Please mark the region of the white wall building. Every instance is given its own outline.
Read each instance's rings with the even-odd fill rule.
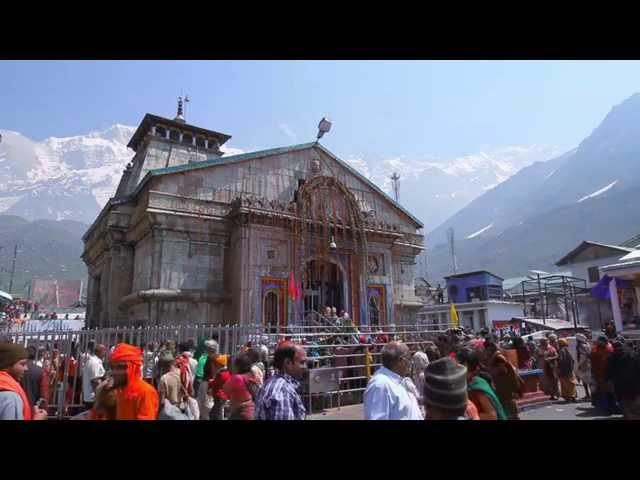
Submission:
[[[557,262],[555,265],[571,271],[571,275],[585,280],[587,289],[593,288],[602,278],[601,268],[616,263],[621,257],[634,251],[634,247],[630,244],[612,245],[589,241],[584,241]],[[614,316],[609,301],[595,298],[590,294],[583,294],[578,297],[578,302],[580,321],[594,330],[602,329],[605,322],[613,320]]]
[[[625,327],[623,320],[625,313],[633,318],[640,318],[640,250],[637,250],[619,259],[616,263],[602,267],[600,272],[612,278],[609,287],[611,298],[611,306],[616,329],[621,332]],[[620,289],[618,283],[620,279],[626,280],[632,288]],[[634,327],[638,328],[638,322],[633,322]],[[630,311],[625,312],[625,309]]]
[[[492,328],[495,322],[501,322],[508,321],[515,317],[522,317],[523,313],[522,304],[518,303],[496,300],[483,301],[460,303],[455,304],[461,327],[470,328],[477,331],[483,328]],[[451,324],[450,309],[450,304],[437,304],[423,307],[418,314],[418,323],[425,325],[445,327]]]
[[[588,288],[595,286],[601,278],[599,268],[613,263],[621,257],[635,250],[632,248],[614,245],[610,245],[589,241],[583,241],[580,245],[566,255],[556,263],[556,266],[571,270],[571,276],[586,280]]]

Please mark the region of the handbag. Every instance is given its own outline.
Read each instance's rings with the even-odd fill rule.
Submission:
[[[163,406],[162,410],[158,416],[158,420],[190,420],[190,418],[178,407],[172,404],[166,397],[163,401]]]
[[[183,402],[186,406],[180,410],[188,417],[189,420],[199,420],[200,416],[200,411],[199,406],[197,400],[192,397],[188,395],[187,391],[182,384],[183,396]]]
[[[199,420],[200,416],[200,411],[199,406],[197,400],[189,396],[185,401],[186,405],[184,412],[189,418],[189,420]]]

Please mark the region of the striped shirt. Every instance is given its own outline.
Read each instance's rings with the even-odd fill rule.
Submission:
[[[306,415],[306,410],[298,391],[300,387],[300,383],[288,374],[284,373],[277,373],[268,379],[258,394],[256,401],[255,420],[304,420]]]

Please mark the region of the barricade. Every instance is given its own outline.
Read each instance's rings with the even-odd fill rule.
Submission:
[[[69,418],[83,409],[82,386],[82,370],[87,359],[89,342],[106,345],[108,351],[118,343],[124,342],[141,347],[145,353],[154,350],[165,341],[172,340],[178,345],[190,339],[198,344],[201,340],[214,339],[218,341],[220,352],[234,357],[249,341],[253,346],[266,345],[269,351],[267,362],[268,370],[276,346],[282,341],[291,341],[303,347],[307,354],[310,368],[324,368],[323,372],[337,371],[339,389],[332,388],[325,392],[315,388],[309,388],[310,374],[303,382],[308,413],[335,404],[342,405],[361,402],[368,379],[380,365],[380,352],[386,342],[396,340],[404,341],[413,352],[428,342],[434,341],[443,331],[436,326],[414,325],[392,325],[383,327],[353,326],[328,329],[322,326],[277,326],[270,327],[243,325],[231,325],[193,324],[140,327],[120,327],[101,329],[30,331],[27,325],[24,329],[11,331],[7,334],[12,341],[36,348],[36,361],[49,375],[48,410],[50,417],[60,419]],[[109,364],[107,355],[105,367]]]

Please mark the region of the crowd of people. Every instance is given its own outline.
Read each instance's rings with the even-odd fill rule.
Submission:
[[[17,300],[18,301],[0,303],[0,324],[13,323],[24,318],[29,315],[32,310],[32,305],[28,302]]]
[[[78,355],[76,350],[67,360],[75,363],[74,369],[67,366],[67,378],[80,377],[82,386],[80,392],[84,408],[71,418],[79,420],[280,420],[305,419],[306,413],[300,390],[300,381],[309,361],[304,348],[287,341],[282,341],[275,350],[272,362],[268,361],[269,350],[263,345],[253,347],[249,341],[231,360],[229,355],[221,354],[216,339],[202,341],[197,347],[192,340],[179,345],[170,340],[158,346],[150,344],[144,349],[124,343],[119,343],[110,349],[100,344],[90,343],[86,354]],[[60,356],[56,348],[51,358],[36,362],[36,349],[3,340],[0,344],[0,420],[43,420],[47,418],[51,372],[60,372]]]
[[[531,335],[526,343],[518,332],[502,333],[484,330],[476,334],[455,329],[428,341],[402,343],[398,336],[379,333],[357,335],[355,347],[349,343],[315,347],[312,340],[284,337],[271,356],[267,345],[248,342],[232,356],[221,353],[217,340],[151,343],[141,347],[122,343],[109,347],[91,341],[83,354],[74,343],[70,354],[61,355],[56,343],[51,349],[27,347],[6,341],[0,341],[0,419],[47,419],[47,405],[56,402],[56,395],[67,395],[65,404],[75,406],[65,413],[76,419],[111,420],[302,420],[307,414],[301,392],[301,381],[306,369],[325,365],[317,361],[319,351],[337,362],[351,358],[350,353],[335,349],[360,348],[365,356],[352,355],[363,378],[365,418],[394,420],[443,419],[503,420],[519,418],[518,400],[525,394],[524,373],[538,370],[542,390],[553,399],[560,397],[571,403],[577,401],[577,386],[580,382],[594,406],[609,413],[623,413],[626,418],[640,418],[640,356],[626,346],[620,336],[612,340],[603,334],[592,344],[585,334],[576,335],[575,359],[569,350],[569,341],[552,333],[534,341]],[[381,364],[377,369],[371,353],[378,353]],[[333,335],[348,342],[353,335]]]
[[[384,346],[381,357],[382,366],[369,381],[364,396],[364,410],[366,420],[404,420],[441,419],[504,420],[518,417],[515,399],[522,391],[522,380],[513,366],[497,351],[488,344],[481,350],[462,342],[459,348],[451,349],[449,339],[445,342],[439,339],[440,346],[432,344],[412,354],[408,346],[402,342],[393,341]]]
[[[390,342],[383,348],[381,358],[382,366],[369,381],[364,396],[365,418],[391,420],[439,419],[504,420],[519,419],[518,399],[523,398],[525,393],[524,373],[540,373],[540,387],[553,401],[561,397],[568,402],[577,402],[577,386],[580,382],[586,391],[583,400],[591,400],[594,407],[607,414],[622,413],[626,419],[640,418],[640,355],[631,348],[626,348],[622,336],[611,341],[604,333],[592,344],[585,334],[576,334],[576,360],[569,349],[569,340],[550,333],[536,342],[530,335],[527,342],[513,331],[499,339],[496,332],[483,331],[477,334],[465,334],[461,329],[441,336],[433,343],[412,354],[407,346],[401,342]]]
[[[79,314],[75,313],[58,313],[55,311],[40,311],[38,304],[30,301],[18,299],[10,302],[0,303],[0,326],[5,327],[10,327],[14,325],[19,325],[29,320],[68,320],[72,319],[77,320],[81,318]]]

